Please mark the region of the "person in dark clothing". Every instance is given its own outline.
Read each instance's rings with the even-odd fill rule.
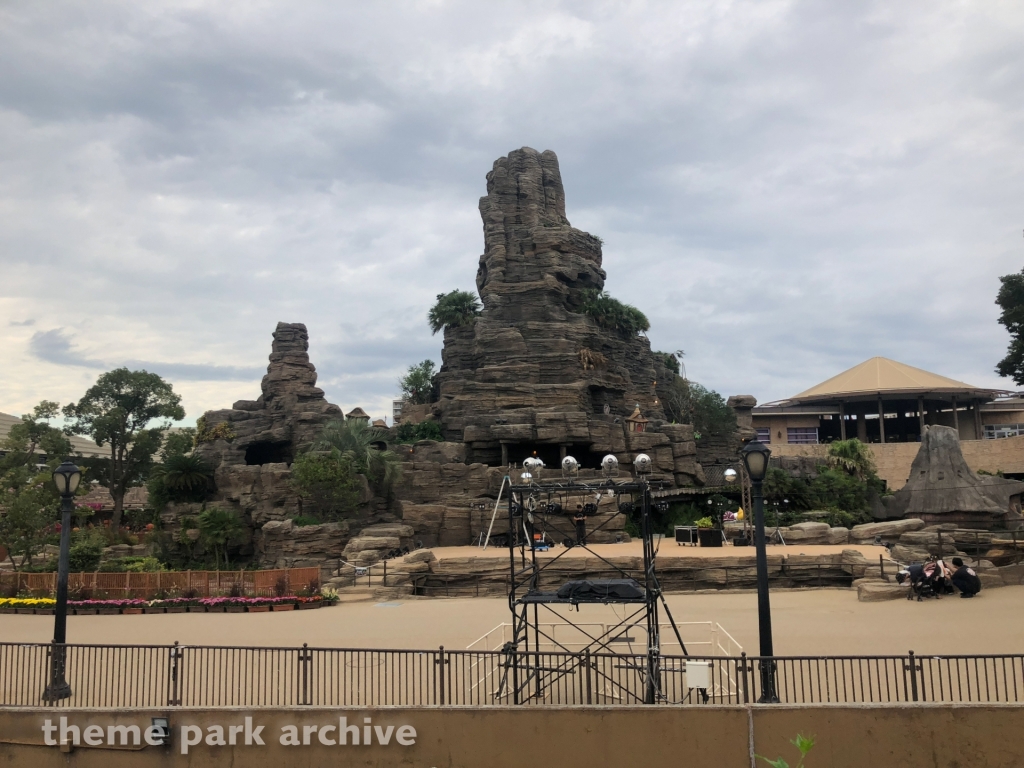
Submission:
[[[582,545],[586,544],[586,517],[584,513],[582,505],[577,505],[577,512],[573,517],[573,521],[575,526],[576,542],[578,545]]]
[[[951,576],[952,583],[961,593],[961,598],[970,598],[975,596],[981,591],[981,580],[973,569],[964,565],[963,560],[958,557],[952,558],[952,563],[956,569]]]

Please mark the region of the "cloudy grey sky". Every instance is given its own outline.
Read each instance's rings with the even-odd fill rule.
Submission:
[[[183,394],[189,418],[257,394],[276,321],[305,322],[311,333],[311,356],[330,401],[384,415],[404,367],[427,357],[440,361],[441,338],[431,336],[424,317],[436,293],[472,287],[483,234],[476,206],[493,159],[523,145],[559,153],[571,223],[604,238],[608,291],[648,313],[654,348],[685,351],[688,375],[726,394],[750,393],[764,401],[788,396],[877,354],[981,385],[1013,387],[992,372],[1009,339],[996,323],[998,276],[1024,267],[1024,6],[1010,2],[377,2],[7,2],[0,14],[0,412],[23,413],[40,399],[76,400],[103,370],[123,364],[160,372]]]

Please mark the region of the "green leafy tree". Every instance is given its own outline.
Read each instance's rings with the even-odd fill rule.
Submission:
[[[58,402],[42,401],[31,413],[23,415],[20,422],[13,425],[4,441],[0,445],[5,454],[0,460],[0,543],[7,549],[12,567],[31,567],[33,559],[43,547],[53,524],[59,519],[59,498],[51,478],[52,470],[71,453],[71,446],[66,436],[58,429],[49,424],[49,420],[57,416],[60,408]],[[41,454],[47,455],[46,469],[39,469]]]
[[[394,484],[401,476],[401,461],[399,456],[390,450],[380,448],[381,444],[386,444],[387,432],[373,427],[362,420],[335,420],[327,423],[318,438],[312,444],[311,451],[327,451],[336,450],[350,461],[355,472],[364,475],[379,493],[389,497]]]
[[[340,520],[350,516],[357,509],[360,499],[360,485],[351,456],[335,449],[325,452],[309,452],[300,454],[292,465],[291,480],[302,501],[301,513],[295,520],[311,518],[318,522],[328,522]]]
[[[225,566],[229,564],[228,549],[231,542],[241,534],[245,527],[235,514],[230,511],[214,507],[202,512],[198,517],[197,523],[201,541],[208,550],[213,552],[215,557],[215,568],[220,569],[220,558],[223,553]]]
[[[163,459],[165,460],[173,456],[182,455],[191,453],[195,446],[197,432],[196,428],[189,427],[170,431],[165,434],[162,450]]]
[[[163,434],[170,426],[169,422],[149,426],[156,419],[180,420],[185,416],[180,396],[173,392],[172,386],[156,374],[119,368],[101,375],[80,401],[63,407],[64,416],[74,421],[67,427],[67,433],[88,435],[100,446],[109,446],[110,457],[92,465],[100,483],[109,489],[113,502],[112,526],[115,531],[120,526],[124,496],[127,489],[142,482],[152,467],[154,456],[163,442]]]
[[[656,360],[660,362],[669,372],[679,376],[681,368],[679,358],[683,355],[681,350],[674,353],[655,351],[652,353]]]
[[[1011,378],[1017,386],[1024,384],[1024,269],[1021,272],[1000,277],[1001,284],[995,303],[1002,309],[998,322],[1004,326],[1010,334],[1011,340],[1006,356],[997,364],[996,371],[999,375]]]
[[[3,474],[0,498],[0,543],[7,549],[10,562],[15,569],[30,567],[34,558],[41,550],[53,525],[59,519],[59,499],[49,470],[39,473],[31,473],[23,467],[16,467]]]
[[[436,303],[430,310],[428,314],[428,321],[433,334],[447,328],[454,328],[472,325],[481,311],[481,304],[474,293],[460,290],[455,290],[445,294],[438,294]]]
[[[436,374],[434,362],[428,359],[423,361],[417,365],[411,365],[405,376],[399,379],[399,384],[404,400],[413,405],[427,404],[436,400],[435,392]]]
[[[581,295],[581,302],[577,312],[591,316],[600,327],[616,332],[626,338],[635,337],[638,333],[647,331],[650,327],[647,317],[636,307],[624,303],[597,289],[585,289]]]
[[[22,415],[21,421],[12,426],[6,438],[0,446],[7,453],[0,462],[0,472],[4,468],[20,465],[33,468],[38,462],[40,454],[45,454],[48,460],[61,459],[71,456],[72,448],[70,442],[60,429],[52,426],[49,421],[60,414],[60,403],[45,400],[36,405],[31,414]]]
[[[676,376],[663,387],[659,384],[663,408],[669,420],[673,422],[693,425],[696,434],[730,434],[736,430],[736,418],[735,413],[720,394],[698,383]]]

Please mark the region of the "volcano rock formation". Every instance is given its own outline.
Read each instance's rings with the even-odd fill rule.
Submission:
[[[1024,483],[1001,477],[979,476],[970,469],[963,457],[957,430],[943,426],[925,427],[919,451],[912,465],[909,481],[888,500],[885,506],[887,516],[919,518],[929,523],[956,523],[966,527],[987,527],[1001,524],[1011,529],[1019,526],[1021,519],[1020,495],[1024,490]]]

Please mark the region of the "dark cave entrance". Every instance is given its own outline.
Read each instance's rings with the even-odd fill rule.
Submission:
[[[290,443],[286,441],[258,441],[250,444],[245,450],[245,461],[247,465],[261,465],[273,463],[292,463],[293,455]]]

